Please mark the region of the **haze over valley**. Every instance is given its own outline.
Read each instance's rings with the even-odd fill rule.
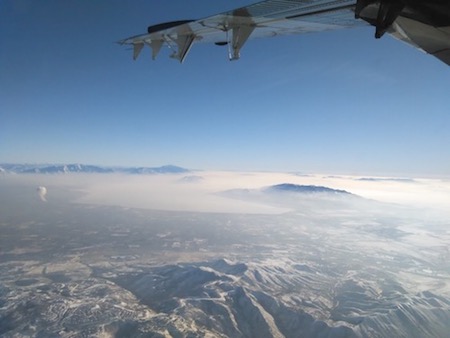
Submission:
[[[448,206],[450,198],[450,182],[444,179],[338,176],[298,173],[193,171],[173,166],[150,168],[106,168],[80,165],[50,166],[0,165],[0,335],[6,337],[26,336],[95,337],[362,337],[446,337],[450,329],[450,217]]]

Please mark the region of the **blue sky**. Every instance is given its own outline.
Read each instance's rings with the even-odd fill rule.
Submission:
[[[253,1],[118,1],[2,0],[0,7],[0,162],[55,163],[83,163],[103,165],[132,165],[153,166],[171,163],[190,168],[237,170],[254,170],[396,175],[448,175],[450,171],[450,68],[439,61],[387,36],[379,40],[374,40],[372,27],[315,34],[249,41],[244,47],[239,62],[228,62],[226,49],[211,45],[195,44],[183,65],[168,57],[169,51],[162,51],[155,62],[150,59],[150,51],[146,48],[136,62],[132,60],[131,51],[114,42],[129,36],[144,33],[148,25],[172,20],[200,18],[247,4]]]

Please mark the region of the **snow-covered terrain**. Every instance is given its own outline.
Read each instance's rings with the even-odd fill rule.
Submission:
[[[443,209],[427,207],[431,200],[435,206],[445,205],[450,189],[447,181],[418,179],[397,181],[390,178],[363,180],[353,177],[300,176],[291,174],[201,172],[164,175],[138,175],[92,172],[14,174],[6,167],[0,182],[0,337],[38,336],[53,337],[395,337],[446,337],[450,329],[450,219]],[[395,197],[399,203],[388,203]]]

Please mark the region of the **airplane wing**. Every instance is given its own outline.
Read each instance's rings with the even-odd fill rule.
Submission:
[[[450,0],[265,0],[244,7],[198,20],[186,20],[170,22],[149,26],[146,34],[138,35],[121,40],[120,44],[133,46],[133,59],[137,58],[145,45],[152,49],[152,58],[155,59],[162,47],[167,46],[173,50],[171,57],[183,62],[194,43],[215,43],[216,45],[227,46],[230,60],[237,60],[240,56],[240,50],[249,38],[258,38],[318,32],[337,29],[371,25],[375,27],[375,37],[380,39],[386,32],[436,57],[450,66]]]

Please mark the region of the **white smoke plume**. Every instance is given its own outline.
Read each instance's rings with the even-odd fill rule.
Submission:
[[[43,202],[47,202],[46,197],[45,197],[47,193],[47,191],[46,187],[42,186],[39,186],[37,189],[38,194],[40,198]]]

